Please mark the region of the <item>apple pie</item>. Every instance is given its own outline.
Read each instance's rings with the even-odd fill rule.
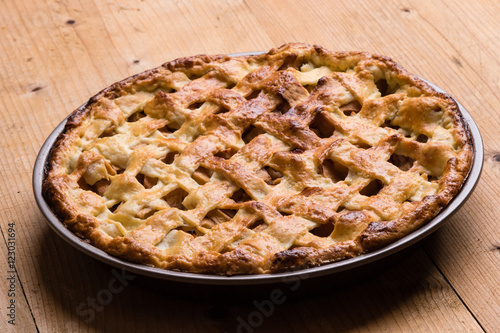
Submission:
[[[113,84],[93,97],[69,117],[64,130],[53,147],[46,168],[43,190],[44,197],[60,220],[78,236],[110,254],[127,260],[169,270],[226,275],[270,273],[321,265],[353,257],[381,248],[419,228],[439,213],[459,191],[469,171],[473,155],[470,134],[456,103],[450,96],[439,92],[386,57],[362,52],[331,52],[319,46],[291,43],[258,55],[203,55],[181,58]]]

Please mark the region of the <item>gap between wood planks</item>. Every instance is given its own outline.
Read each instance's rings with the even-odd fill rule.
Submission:
[[[422,248],[424,252],[435,267],[439,273],[443,277],[444,281],[448,284],[451,289],[456,295],[460,301],[467,310],[471,315],[478,325],[479,325],[483,332],[487,332],[483,326],[475,315],[472,311],[452,284],[438,265],[424,246],[422,246]]]

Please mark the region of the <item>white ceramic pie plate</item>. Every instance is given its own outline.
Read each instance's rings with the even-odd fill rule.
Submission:
[[[52,211],[42,195],[42,183],[45,176],[45,169],[51,150],[59,135],[64,129],[67,118],[59,124],[49,136],[41,148],[35,163],[33,173],[33,187],[35,198],[40,209],[45,216],[51,228],[66,241],[79,250],[96,259],[113,266],[136,274],[165,280],[188,283],[219,285],[252,285],[259,284],[280,283],[293,278],[299,278],[305,276],[309,278],[342,272],[371,263],[407,248],[431,234],[456,212],[465,202],[471,194],[477,183],[482,170],[483,160],[483,143],[477,126],[470,115],[462,105],[458,104],[464,119],[470,130],[474,151],[474,158],[470,172],[458,195],[434,218],[422,227],[405,237],[381,249],[349,259],[317,267],[288,272],[272,274],[224,276],[180,272],[155,268],[123,260],[112,256],[82,240],[69,230],[65,226]],[[445,92],[440,88],[426,81],[438,91]],[[245,53],[237,55],[248,55],[257,53]]]

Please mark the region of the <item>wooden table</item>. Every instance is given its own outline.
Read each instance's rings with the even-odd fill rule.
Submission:
[[[496,0],[355,1],[225,0],[156,1],[61,1],[5,0],[0,2],[0,108],[1,112],[0,181],[0,206],[2,241],[0,260],[0,331],[45,332],[104,331],[109,332],[163,330],[169,332],[241,331],[340,332],[346,331],[500,332],[500,176],[500,70],[500,5]],[[335,50],[362,50],[391,56],[409,70],[447,90],[468,109],[480,128],[485,144],[485,162],[482,177],[474,193],[462,209],[435,234],[385,270],[333,288],[323,294],[287,300],[275,306],[270,316],[254,315],[259,308],[251,301],[221,303],[169,295],[125,279],[116,293],[106,293],[119,272],[77,251],[51,231],[36,205],[31,188],[32,169],[36,155],[46,137],[64,117],[98,91],[116,81],[180,56],[266,50],[290,41],[302,41]],[[9,224],[15,233],[15,273],[10,273],[8,248]],[[11,300],[15,301],[15,326],[8,324]],[[98,295],[106,304],[92,309],[89,302]],[[12,280],[16,296],[8,294]]]

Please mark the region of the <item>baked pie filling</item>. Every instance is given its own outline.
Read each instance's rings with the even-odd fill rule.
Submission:
[[[114,84],[89,100],[87,104],[72,114],[51,153],[43,186],[44,196],[58,217],[76,234],[108,253],[129,260],[164,269],[225,275],[267,273],[320,265],[356,256],[382,247],[410,233],[432,219],[459,191],[469,170],[473,154],[468,131],[456,103],[447,95],[439,93],[386,57],[357,52],[331,52],[318,46],[288,44],[264,54],[249,56],[203,55],[178,59]]]

